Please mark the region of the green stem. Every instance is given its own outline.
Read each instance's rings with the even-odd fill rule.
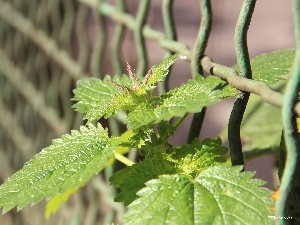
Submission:
[[[187,143],[192,143],[193,139],[197,137],[199,137],[202,126],[204,119],[206,111],[206,107],[204,107],[199,113],[195,113],[193,116],[189,132],[188,137]]]
[[[300,156],[299,152],[300,148],[299,144],[299,140],[297,136],[297,132],[296,115],[294,109],[295,104],[298,99],[298,94],[300,90],[300,13],[299,15],[300,7],[300,0],[293,0],[293,7],[294,27],[295,31],[296,53],[293,71],[289,80],[286,91],[284,99],[283,108],[283,115],[284,135],[286,147],[286,157],[285,166],[281,181],[278,198],[276,202],[276,208],[275,212],[276,216],[287,216],[291,215],[289,211],[289,203],[295,200],[294,188],[296,185],[297,179],[299,179],[300,171]],[[290,221],[282,220],[278,220],[278,224],[283,225]]]
[[[203,70],[200,64],[200,60],[204,55],[208,41],[211,30],[212,24],[212,9],[210,0],[199,0],[201,11],[201,22],[199,30],[195,44],[193,49],[191,63],[191,68],[192,76],[195,77],[199,74],[203,74]],[[199,113],[195,113],[192,120],[188,136],[187,143],[191,143],[193,139],[199,136],[202,127],[203,121],[205,116],[206,108],[203,108]]]
[[[116,159],[128,166],[131,166],[135,163],[133,162],[121,154],[120,154],[116,152],[114,152],[114,155]]]
[[[252,74],[247,44],[247,34],[251,19],[255,6],[256,0],[244,0],[236,26],[235,33],[235,46],[238,66],[240,71],[240,76],[250,79],[252,78]],[[228,136],[230,152],[231,159],[232,165],[244,165],[244,162],[242,150],[242,146],[240,136],[240,127],[250,94],[247,92],[242,92],[242,98],[238,98],[235,102],[230,116],[228,127]]]
[[[186,114],[178,120],[174,125],[174,127],[177,131],[177,129],[180,125],[185,119],[188,115],[189,114]]]

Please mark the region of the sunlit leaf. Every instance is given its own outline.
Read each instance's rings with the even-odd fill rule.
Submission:
[[[127,123],[130,128],[135,129],[141,126],[152,123],[157,123],[161,121],[167,121],[174,117],[181,117],[188,113],[193,113],[201,111],[202,108],[216,103],[225,98],[232,97],[237,95],[237,90],[229,86],[228,86],[226,82],[217,77],[211,76],[205,79],[200,76],[193,80],[192,80],[178,88],[176,88],[156,98],[157,106],[150,102],[144,102],[136,106],[133,111],[128,114]]]
[[[162,175],[157,179],[153,179],[146,183],[146,187],[141,190],[137,193],[140,197],[136,199],[133,203],[129,205],[129,211],[126,216],[126,225],[137,224],[150,225],[181,224],[188,225],[211,224],[225,225],[232,224],[242,224],[249,225],[258,224],[262,225],[275,224],[275,222],[267,217],[274,214],[271,208],[274,204],[270,197],[272,192],[261,186],[266,182],[252,178],[254,172],[246,172],[240,173],[241,167],[229,167],[222,165],[207,168],[200,173],[195,179],[185,175],[176,174],[172,175]]]
[[[99,172],[106,164],[108,157],[112,156],[114,150],[118,143],[117,138],[109,138],[107,132],[100,124],[96,127],[89,123],[87,126],[81,126],[80,131],[73,130],[70,135],[63,135],[61,138],[53,140],[53,144],[44,149],[31,160],[20,170],[7,179],[0,187],[0,205],[4,213],[16,206],[21,209],[27,205],[36,203],[45,198],[49,199],[53,198],[56,194],[63,193],[71,189],[77,189],[82,184],[86,182],[93,176]]]
[[[135,195],[141,188],[145,187],[145,183],[150,180],[158,178],[159,175],[166,174],[173,174],[177,173],[189,175],[190,176],[194,176],[208,167],[222,163],[226,161],[223,155],[227,152],[227,148],[222,146],[220,137],[213,139],[206,139],[201,142],[196,138],[191,144],[182,145],[175,148],[168,146],[171,148],[161,145],[159,145],[148,151],[152,151],[145,160],[141,162],[117,172],[110,178],[110,182],[117,187],[121,189],[121,192],[117,194],[115,201],[121,201],[128,205],[139,196]],[[163,152],[169,152],[165,154],[160,154]]]
[[[287,49],[289,50],[273,51],[275,52],[265,53],[251,59],[252,75],[253,79],[262,81],[269,85],[272,85],[286,79],[286,75],[288,75],[293,65],[295,53],[295,49]],[[238,66],[236,65],[233,67],[238,70]]]
[[[173,54],[175,55],[172,55],[163,60],[162,62],[157,65],[152,66],[151,70],[152,72],[152,73],[147,82],[148,85],[153,85],[157,83],[158,82],[162,81],[165,76],[169,73],[169,69],[171,65],[173,65],[177,58],[177,54]]]
[[[121,110],[124,105],[128,105],[132,99],[130,97],[127,93],[124,87],[124,91],[120,90],[110,82],[111,78],[107,75],[103,81],[97,78],[92,78],[89,80],[78,81],[76,89],[74,91],[75,97],[72,99],[78,102],[72,107],[78,111],[85,114],[84,119],[88,119],[88,121],[91,121],[99,119],[104,116],[105,117],[113,116]],[[121,78],[116,76],[113,80],[117,80],[121,85],[126,84],[129,86],[130,82],[129,78],[124,75]]]

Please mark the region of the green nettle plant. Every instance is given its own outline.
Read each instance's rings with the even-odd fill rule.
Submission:
[[[247,224],[274,224],[274,220],[270,219],[274,214],[274,200],[270,197],[273,192],[264,187],[265,181],[253,178],[255,172],[243,171],[243,166],[231,166],[227,161],[225,155],[228,151],[227,147],[222,146],[222,141],[220,137],[202,140],[195,138],[190,144],[174,146],[167,140],[172,136],[189,113],[199,112],[205,107],[215,104],[227,98],[243,98],[236,89],[229,85],[227,81],[216,76],[197,76],[181,86],[158,96],[153,95],[157,83],[163,81],[179,55],[175,54],[163,60],[160,64],[153,66],[144,78],[137,78],[127,64],[128,75],[110,77],[106,76],[103,80],[95,78],[85,81],[79,81],[74,91],[75,109],[83,114],[88,123],[78,131],[74,130],[58,139],[53,140],[53,144],[42,150],[19,171],[7,179],[0,189],[0,205],[5,213],[16,206],[19,210],[29,204],[34,204],[44,199],[50,200],[46,208],[46,217],[55,212],[63,200],[83,186],[94,176],[106,167],[110,158],[114,157],[128,166],[114,173],[109,181],[120,190],[114,200],[123,203],[129,208],[125,218],[126,224]],[[247,108],[241,130],[241,135],[245,143],[244,148],[245,159],[259,155],[279,152],[280,146],[283,152],[281,115],[280,110],[255,98],[251,98]],[[286,50],[261,55],[251,60],[253,80],[262,81],[280,92],[283,88],[293,62],[295,50]],[[117,116],[121,112],[126,112],[126,123],[128,130],[119,137],[110,136],[107,129],[94,122],[103,117],[107,118]],[[124,156],[131,148],[137,148],[142,159],[136,164]],[[279,170],[283,167],[281,162]],[[119,147],[123,147],[120,153]]]

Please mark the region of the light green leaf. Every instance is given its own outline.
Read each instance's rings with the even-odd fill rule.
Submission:
[[[61,138],[53,140],[53,144],[44,149],[31,160],[20,170],[7,179],[4,184],[0,186],[0,207],[2,207],[4,213],[16,206],[20,209],[29,204],[33,204],[38,202],[45,198],[49,199],[53,198],[56,194],[65,192],[72,188],[77,189],[81,184],[86,182],[93,176],[101,170],[105,165],[108,157],[111,157],[118,141],[118,138],[109,138],[107,131],[100,124],[96,127],[89,123],[87,126],[81,126],[80,131],[73,130],[70,135],[63,135]]]
[[[131,95],[127,94],[124,88],[124,93],[116,87],[110,82],[111,78],[108,76],[106,76],[103,81],[97,78],[92,78],[88,81],[86,80],[78,81],[76,89],[74,91],[75,96],[72,100],[78,101],[73,107],[78,111],[85,114],[84,118],[91,122],[91,121],[99,119],[104,116],[107,118],[114,115],[120,111],[125,105],[131,105]],[[123,75],[122,77],[115,76],[113,81],[121,85],[125,85],[129,86],[131,81],[127,76]]]
[[[176,167],[177,167],[185,173],[193,176],[198,173],[210,166],[216,165],[217,164],[226,162],[226,160],[223,156],[227,151],[226,147],[222,146],[222,142],[220,138],[216,137],[215,139],[206,139],[201,142],[196,137],[191,144],[185,145],[180,146],[176,147],[175,152],[167,159],[175,163]]]
[[[111,76],[107,76],[102,80],[96,78],[92,78],[89,80],[78,81],[76,89],[74,91],[75,97],[72,99],[78,102],[73,107],[78,111],[85,114],[84,119],[86,119],[90,122],[99,119],[103,117],[107,118],[116,114],[122,109],[126,110],[130,110],[140,103],[147,101],[148,96],[154,88],[154,84],[160,81],[168,74],[170,66],[176,61],[177,57],[176,54],[164,59],[159,65],[154,65],[151,69],[152,73],[143,81],[137,81],[138,84],[125,75],[121,76],[114,76],[111,80]]]
[[[169,73],[169,69],[171,65],[173,65],[177,58],[178,54],[173,54],[175,55],[172,55],[163,60],[162,62],[157,65],[152,66],[151,70],[152,72],[152,73],[147,82],[147,85],[153,85],[163,80],[164,77]]]
[[[260,55],[259,56],[252,59],[251,60],[252,71],[253,75],[253,79],[263,81],[268,84],[271,85],[275,84],[285,79],[283,76],[289,74],[294,62],[295,50],[293,49],[288,49],[290,50],[276,51]]]
[[[222,165],[210,167],[203,171],[194,179],[186,175],[181,175],[177,174],[171,175],[162,175],[157,179],[153,179],[146,183],[146,187],[138,192],[139,197],[133,203],[129,205],[129,211],[126,216],[126,225],[136,224],[151,225],[181,224],[188,225],[204,225],[208,224],[229,225],[238,225],[242,224],[247,225],[259,224],[261,225],[274,224],[276,223],[267,216],[271,216],[275,213],[271,209],[274,203],[270,198],[271,192],[265,188],[261,187],[265,182],[261,180],[250,178],[255,174],[252,172],[246,172],[240,173],[241,167],[229,167]]]
[[[78,191],[78,189],[70,188],[69,190],[61,194],[58,194],[56,195],[47,203],[45,213],[45,218],[48,219],[49,219],[50,216],[58,211],[59,207],[70,198],[70,196]]]
[[[277,83],[283,80],[286,80],[284,76],[289,74],[294,62],[295,50],[293,49],[289,49],[287,50],[275,51],[273,52],[262,54],[252,59],[251,58],[252,75],[253,79],[262,81],[269,85],[272,85]],[[235,65],[234,68],[237,69],[237,65]]]
[[[243,150],[246,151],[257,149],[279,148],[282,130],[283,129],[282,120],[281,109],[280,109],[269,104],[265,103],[258,96],[252,95],[251,96],[247,106],[244,117],[241,127],[241,137],[244,143]]]
[[[216,103],[225,98],[236,96],[237,92],[233,87],[228,86],[226,82],[215,76],[210,76],[205,79],[199,76],[196,79],[192,80],[180,87],[172,90],[158,97],[156,107],[154,103],[148,102],[143,103],[134,108],[134,110],[128,114],[127,123],[130,128],[135,129],[141,126],[152,123],[157,123],[164,120],[167,121],[174,117],[181,117],[188,113],[192,113],[199,112],[202,108]]]
[[[124,201],[125,205],[127,205],[137,198],[136,194],[141,188],[145,187],[146,182],[152,179],[158,178],[158,175],[180,173],[195,177],[195,175],[210,166],[222,163],[226,161],[223,155],[227,152],[227,148],[222,146],[221,139],[218,137],[214,139],[206,139],[201,142],[196,138],[191,144],[178,146],[178,147],[159,145],[152,148],[148,148],[149,152],[145,160],[141,162],[117,172],[110,178],[110,182],[117,187],[121,189],[121,192],[116,196],[115,201]]]

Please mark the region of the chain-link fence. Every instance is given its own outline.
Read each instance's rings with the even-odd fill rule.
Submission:
[[[72,108],[73,89],[77,80],[92,76],[97,77],[102,77],[106,74],[121,74],[125,72],[124,64],[126,60],[135,66],[137,75],[141,76],[146,73],[149,66],[149,57],[153,62],[153,55],[160,55],[160,60],[166,55],[179,51],[187,61],[191,61],[191,74],[196,74],[199,69],[199,59],[204,53],[206,45],[203,41],[211,24],[210,18],[211,8],[206,5],[210,1],[198,1],[182,3],[177,10],[183,9],[183,4],[189,4],[181,15],[190,18],[189,13],[194,13],[197,6],[197,20],[192,24],[196,32],[192,36],[193,45],[189,48],[183,41],[177,41],[177,28],[174,17],[173,0],[152,1],[152,6],[150,0],[130,1],[118,0],[114,1],[92,0],[30,0],[0,0],[0,144],[0,179],[1,183],[44,147],[50,144],[52,139],[58,137],[72,129],[77,129],[83,123],[82,115],[75,112]],[[115,190],[108,184],[107,180],[114,168],[108,168],[102,175],[97,176],[76,195],[71,198],[70,203],[64,205],[57,215],[51,217],[47,224],[108,224],[112,222],[121,223],[124,210],[122,204],[112,202]],[[5,215],[0,217],[0,224],[45,224],[43,216],[45,202],[32,207],[27,207],[18,213],[14,210]],[[120,130],[116,129],[121,121],[111,120],[107,122],[112,133],[118,134]],[[176,83],[173,79],[160,86],[159,91],[163,92]],[[150,21],[159,16],[160,22],[156,28]],[[175,78],[180,82],[188,78],[183,76]],[[157,45],[154,49],[148,41],[152,41]],[[202,9],[201,20],[198,8]],[[225,57],[231,54],[224,50]],[[191,24],[183,24],[183,26],[191,26]],[[184,68],[190,67],[187,63]],[[222,11],[221,7],[215,9]]]

